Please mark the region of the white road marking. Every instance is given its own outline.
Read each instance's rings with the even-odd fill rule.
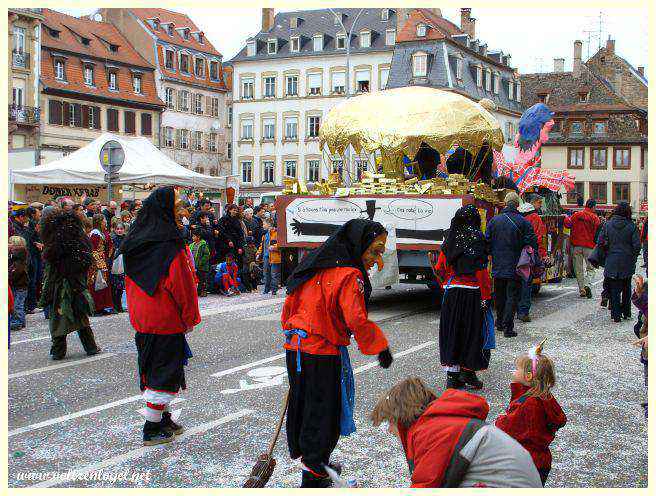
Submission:
[[[45,335],[47,336],[42,336],[28,339],[16,341],[12,341],[11,343],[12,345],[41,340],[48,339],[52,336],[48,335]]]
[[[222,377],[239,371],[248,369],[265,363],[269,363],[282,358],[285,357],[285,353],[277,355],[260,360],[250,363],[228,369],[217,373],[211,374],[211,377]]]
[[[208,422],[186,429],[182,435],[176,437],[175,441],[163,445],[147,446],[140,447],[102,461],[90,464],[77,470],[72,470],[66,473],[71,475],[70,481],[75,480],[74,477],[91,473],[129,461],[136,459],[151,451],[162,449],[168,445],[175,445],[181,441],[219,426],[253,413],[253,410],[244,409],[216,420]],[[35,488],[56,486],[69,481],[61,478],[52,478],[31,486]]]
[[[11,374],[7,377],[10,379],[18,378],[58,369],[79,365],[111,357],[116,356],[116,353],[100,353],[102,354],[82,359],[69,361],[55,365],[28,370]]]
[[[573,294],[578,292],[578,287],[573,291],[569,291],[556,296],[542,301],[546,302],[550,302],[568,295]],[[595,286],[601,283],[603,283],[603,278],[602,280],[592,283],[591,286]]]

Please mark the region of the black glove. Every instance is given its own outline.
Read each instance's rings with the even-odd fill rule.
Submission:
[[[393,361],[393,357],[391,353],[390,352],[389,348],[387,348],[379,353],[378,356],[378,360],[381,367],[385,369],[389,368]]]

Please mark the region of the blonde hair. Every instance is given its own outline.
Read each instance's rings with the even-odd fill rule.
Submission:
[[[375,426],[379,426],[382,422],[387,421],[393,424],[400,424],[405,428],[409,428],[424,412],[430,403],[437,399],[437,395],[423,383],[421,379],[417,377],[411,377],[395,385],[384,396],[380,398],[370,416],[371,420]]]
[[[10,237],[8,241],[8,245],[11,247],[22,247],[26,248],[27,244],[26,245],[26,241],[23,237],[16,235]]]
[[[551,390],[555,384],[555,373],[553,363],[551,359],[545,355],[537,354],[535,370],[533,374],[533,359],[527,354],[523,354],[516,361],[517,367],[522,370],[525,376],[531,373],[531,379],[529,383],[530,388],[527,394],[534,397],[547,398],[551,395]]]

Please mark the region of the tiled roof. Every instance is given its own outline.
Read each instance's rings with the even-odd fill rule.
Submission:
[[[158,52],[159,68],[163,76],[184,83],[199,85],[205,88],[223,92],[227,90],[223,81],[222,63],[218,62],[218,80],[210,80],[210,61],[205,59],[203,63],[204,67],[203,77],[197,77],[194,73],[194,66],[195,62],[193,57],[190,57],[189,65],[190,73],[186,74],[181,72],[179,66],[179,55],[174,56],[174,66],[172,71],[166,68],[165,50],[163,45],[158,44],[157,47]]]
[[[41,47],[71,52],[84,56],[102,59],[147,68],[153,68],[150,64],[138,54],[130,44],[112,24],[93,21],[87,18],[77,18],[49,9],[43,9],[44,21],[44,26],[41,43]],[[109,44],[118,45],[117,52],[110,51]],[[58,37],[52,37],[49,28],[59,32]],[[90,40],[88,46],[82,43],[81,36]]]
[[[201,31],[198,27],[187,15],[165,9],[157,8],[134,8],[129,10],[141,20],[144,24],[159,40],[172,43],[209,54],[217,56],[222,56],[211,43],[204,36],[201,44],[192,34],[186,41],[176,29],[186,27],[190,28],[191,33]],[[159,18],[160,24],[173,23],[174,25],[173,35],[169,36],[168,31],[162,26],[156,31],[147,19]]]
[[[223,80],[227,91],[232,91],[233,68],[231,65],[230,65],[224,65],[223,68],[223,73],[224,75]]]
[[[272,29],[267,32],[261,31],[252,38],[257,40],[257,55],[248,57],[246,45],[231,61],[257,60],[293,57],[306,57],[311,54],[322,56],[339,53],[344,53],[344,49],[336,49],[336,35],[343,32],[341,25],[335,23],[335,16],[327,9],[279,13],[275,15]],[[393,46],[385,45],[385,35],[387,29],[396,29],[396,12],[390,9],[388,21],[381,20],[381,8],[365,8],[358,19],[351,43],[350,53],[364,53],[378,51],[392,50]],[[346,30],[350,30],[357,15],[361,9],[347,8],[345,9],[334,9],[336,12],[347,15],[343,21]],[[360,30],[367,29],[372,31],[370,48],[363,48],[359,46]],[[324,34],[324,46],[322,51],[314,52],[312,39],[315,34]],[[278,38],[278,49],[276,54],[267,54],[266,41],[271,38]],[[300,36],[301,43],[300,52],[294,54],[290,50],[290,40],[291,36]],[[302,18],[297,28],[290,28],[290,21],[294,18]]]
[[[432,40],[438,40],[455,35],[461,35],[465,33],[459,27],[442,17],[436,15],[428,9],[418,8],[420,9],[412,9],[408,18],[401,28],[397,36],[397,42],[419,41]],[[417,25],[422,23],[427,25],[426,37],[417,37]]]

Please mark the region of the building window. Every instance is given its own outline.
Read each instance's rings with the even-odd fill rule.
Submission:
[[[344,177],[344,173],[343,160],[339,159],[335,159],[333,160],[332,161],[332,173],[336,173],[340,176],[339,177],[343,179]]]
[[[462,80],[463,76],[463,69],[464,61],[462,57],[458,56],[456,58],[456,79],[458,80]]]
[[[496,73],[494,74],[493,89],[494,94],[498,95],[499,94],[500,84],[500,74]]]
[[[390,68],[381,68],[380,71],[380,90],[384,90],[387,86],[389,75]]]
[[[173,37],[174,32],[174,28],[172,23],[168,23],[167,28],[167,34],[171,37]]]
[[[55,100],[48,100],[48,120],[49,124],[62,125],[63,123],[63,107],[62,102]]]
[[[181,111],[188,112],[189,110],[189,92],[185,90],[180,90],[178,93],[178,110]]]
[[[346,35],[344,34],[337,34],[336,37],[336,48],[339,49],[345,49],[346,45]]]
[[[253,121],[251,120],[244,120],[241,124],[241,139],[244,140],[252,140],[253,138]]]
[[[263,140],[275,140],[275,118],[267,118],[263,120]]]
[[[242,80],[242,99],[253,99],[254,97],[254,79],[250,78]]]
[[[219,98],[215,97],[211,97],[211,114],[214,118],[219,116]]]
[[[202,58],[195,58],[194,72],[196,77],[199,78],[204,78],[205,76],[204,72],[205,66],[205,60]]]
[[[630,203],[630,183],[620,182],[614,182],[612,185],[612,200],[614,204],[624,201]]]
[[[381,21],[388,21],[389,19],[389,9],[385,8],[384,8],[382,9],[381,10]]]
[[[267,51],[269,55],[276,54],[277,52],[277,47],[278,43],[275,39],[273,40],[268,40],[267,45]]]
[[[174,89],[172,88],[168,88],[168,86],[165,90],[165,100],[167,108],[172,109],[174,109]]]
[[[355,72],[356,86],[356,91],[360,93],[369,92],[370,90],[371,71],[367,69],[368,70],[358,70]]]
[[[643,169],[645,168],[647,155],[648,151],[646,147],[642,146],[644,147],[641,147],[641,161],[640,168]]]
[[[87,65],[85,66],[84,67],[84,83],[88,86],[93,86],[94,84],[93,71],[93,67],[88,65]]]
[[[64,109],[69,108],[69,120],[68,124],[72,127],[81,127],[81,106],[78,104],[68,104],[64,103]]]
[[[172,127],[165,127],[164,130],[165,142],[165,146],[168,148],[173,148],[175,144],[174,139],[174,131]]]
[[[208,151],[213,152],[217,152],[217,134],[213,132],[208,134],[207,145],[207,147]]]
[[[320,116],[309,116],[308,119],[308,137],[315,138],[319,136],[320,120],[321,120]]]
[[[333,94],[345,94],[345,72],[334,72],[331,76],[331,90]]]
[[[95,120],[94,118],[95,116],[94,107],[87,107],[87,121],[88,119],[87,127],[90,129],[94,129],[95,125],[94,124]]]
[[[285,175],[289,177],[296,177],[296,172],[297,174],[296,168],[297,164],[296,160],[285,160],[284,165],[285,163]]]
[[[184,73],[189,74],[189,55],[185,54],[181,54],[180,57],[180,61],[179,68],[180,66],[180,71]]]
[[[513,97],[514,83],[511,79],[509,82],[508,80],[508,98],[509,100],[513,100]]]
[[[568,150],[568,168],[577,169],[584,169],[584,148],[580,147],[569,147]]]
[[[152,115],[149,113],[141,113],[141,136],[152,136]]]
[[[489,92],[492,90],[492,74],[490,69],[486,69],[485,76],[485,90]]]
[[[595,135],[605,135],[607,131],[607,122],[605,121],[595,121],[593,124],[593,131]]]
[[[255,56],[256,54],[256,41],[254,40],[247,42],[247,56]]]
[[[579,103],[587,103],[588,101],[589,93],[587,92],[580,92],[578,95],[579,99]]]
[[[13,89],[12,87],[12,105],[13,107],[22,108],[24,104],[23,95],[23,89],[14,87]]]
[[[58,80],[65,80],[64,62],[60,60],[56,60],[55,63],[55,78]]]
[[[387,30],[386,31],[385,39],[385,43],[388,47],[395,44],[396,31],[393,29],[389,29]]]
[[[137,75],[133,76],[133,88],[135,93],[140,94],[142,93],[142,78],[140,75]]]
[[[233,115],[233,111],[232,106],[228,106],[227,112],[228,116],[228,119],[227,126],[230,127],[232,126]]]
[[[202,149],[202,132],[200,131],[194,131],[193,134],[193,149],[197,151],[201,151]]]
[[[276,96],[276,78],[273,76],[268,76],[264,78],[264,97],[268,98]]]
[[[539,102],[546,104],[548,103],[549,95],[548,93],[542,93],[537,95],[538,97]]]
[[[482,88],[483,84],[483,70],[481,66],[477,66],[476,69],[476,83],[477,87]]]
[[[322,79],[322,73],[313,73],[308,75],[308,95],[321,95]]]
[[[291,38],[291,52],[295,53],[300,51],[300,38],[297,36]]]
[[[318,160],[308,160],[308,182],[319,182],[320,161]]]
[[[286,96],[298,96],[298,75],[293,75],[291,76],[286,76]]]
[[[184,29],[183,32],[183,38],[186,42],[187,41],[189,40],[190,30],[188,29]]]
[[[371,32],[369,31],[364,31],[360,33],[360,47],[363,48],[369,48],[371,45]]]
[[[285,119],[285,140],[298,140],[298,119],[295,117],[289,117]]]
[[[363,174],[367,169],[368,161],[366,160],[361,159],[357,159],[355,160],[356,172],[356,179],[357,181],[361,181]]]
[[[417,53],[412,56],[413,76],[416,77],[426,77],[427,73],[427,54],[423,53]]]
[[[613,153],[614,160],[613,161],[613,169],[630,169],[631,164],[630,149],[629,147],[615,147]]]
[[[189,148],[189,130],[185,129],[181,129],[180,131],[179,129],[180,137],[180,148],[184,150],[190,149]]]
[[[599,204],[607,204],[607,183],[603,182],[589,182],[590,194],[590,198],[595,200]]]
[[[242,182],[245,183],[251,183],[252,181],[252,161],[242,161],[241,164]]]
[[[315,35],[313,39],[313,50],[316,51],[322,51],[323,49],[323,35]]]
[[[117,91],[118,90],[117,77],[117,73],[113,71],[109,73],[108,80],[109,89],[113,91]]]
[[[570,125],[570,134],[574,134],[579,135],[583,133],[583,123],[580,121],[572,121]]]
[[[214,61],[210,61],[210,79],[214,81],[218,80],[219,78],[219,66],[218,62]]]
[[[109,108],[111,109],[107,109],[107,130],[113,132],[119,132],[119,111],[116,109]]]
[[[203,114],[203,105],[202,107],[203,99],[203,95],[199,93],[194,95],[194,110],[196,114],[201,115]]]
[[[13,27],[14,49],[15,53],[24,53],[25,49],[25,43],[26,37],[25,28],[16,26]]]
[[[427,29],[425,24],[419,23],[416,28],[416,32],[418,37],[425,37]]]
[[[579,196],[582,198],[584,197],[584,182],[575,182],[573,189],[567,192],[567,200],[566,200],[568,204],[576,204]]]
[[[174,71],[174,51],[166,48],[165,53],[165,67],[167,70]]]
[[[517,102],[521,102],[521,82],[519,81],[517,81],[516,86],[516,92],[515,97]]]
[[[135,117],[135,113],[131,111],[124,111],[124,132],[127,134],[136,134]]]
[[[275,162],[268,160],[263,162],[263,178],[262,183],[275,183]]]
[[[607,169],[607,148],[591,148],[591,158],[590,169]]]
[[[513,142],[515,135],[515,126],[513,122],[506,122],[506,127],[505,125],[506,131],[506,142],[510,143]]]

